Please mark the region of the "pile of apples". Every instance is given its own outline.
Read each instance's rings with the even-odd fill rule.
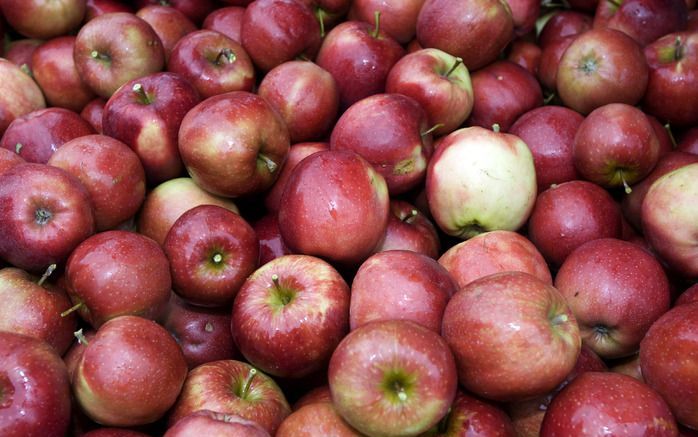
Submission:
[[[695,0],[564,0],[562,4],[517,0],[0,0],[2,46],[0,66],[0,431],[2,437],[515,436],[698,436],[698,133],[698,11]]]

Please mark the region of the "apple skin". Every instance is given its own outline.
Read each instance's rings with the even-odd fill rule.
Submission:
[[[76,68],[73,56],[75,36],[64,36],[54,38],[41,44],[32,54],[31,67],[33,76],[43,92],[48,105],[65,108],[79,113],[88,102],[95,97],[93,92],[83,81]]]
[[[215,5],[213,0],[165,0],[163,3],[163,0],[135,0],[137,7],[142,8],[149,5],[156,5],[165,3],[166,6],[176,9],[185,15],[198,26],[210,12],[214,11]]]
[[[585,13],[574,10],[557,10],[553,16],[548,20],[540,32],[538,39],[538,43],[543,49],[550,44],[565,37],[569,36],[578,35],[592,28],[593,17]]]
[[[350,327],[352,331],[372,321],[389,320],[409,320],[440,334],[442,316],[448,300],[458,290],[448,271],[433,259],[415,252],[402,250],[391,250],[374,254],[361,264],[352,281],[349,315]]]
[[[698,428],[698,416],[696,407],[698,403],[698,381],[695,370],[696,359],[694,353],[696,346],[698,327],[698,304],[691,302],[674,307],[663,315],[653,324],[640,344],[640,362],[642,374],[647,384],[661,394],[669,405],[678,422],[693,429]]]
[[[321,369],[328,361],[333,351],[349,329],[349,316],[350,292],[349,287],[340,274],[328,263],[318,258],[305,255],[287,255],[275,259],[265,264],[248,277],[235,298],[232,308],[231,329],[236,344],[245,358],[256,367],[268,374],[280,377],[299,378]]]
[[[86,8],[84,22],[86,22],[100,15],[113,12],[134,12],[131,4],[125,4],[120,0],[86,0]]]
[[[557,78],[561,59],[567,49],[577,37],[579,35],[571,35],[552,41],[542,48],[538,71],[536,75],[544,89],[554,93],[557,89]]]
[[[282,239],[278,224],[278,213],[271,211],[253,223],[253,227],[259,241],[259,267],[272,260],[281,256],[291,254],[291,252]]]
[[[376,252],[382,252],[390,250],[408,250],[423,254],[436,260],[441,252],[441,242],[435,226],[430,220],[413,205],[402,200],[390,199],[390,216],[382,242],[376,247]]]
[[[621,31],[633,38],[643,47],[665,35],[685,29],[687,24],[688,8],[685,0],[625,0],[619,3],[615,3],[609,0],[600,1],[594,15],[593,27],[605,27]]]
[[[447,304],[442,321],[442,335],[453,351],[458,368],[458,378],[462,387],[475,394],[491,400],[506,401],[522,400],[547,393],[556,387],[574,367],[581,347],[580,333],[574,316],[561,294],[551,285],[527,273],[510,271],[490,275],[472,282],[459,290]],[[533,353],[537,358],[533,363],[529,358]]]
[[[34,51],[45,41],[38,39],[33,39],[26,38],[13,41],[8,44],[3,57],[20,67],[25,74],[32,75],[32,60]]]
[[[576,248],[589,241],[601,238],[620,238],[622,232],[620,207],[606,190],[590,182],[576,180],[553,186],[539,195],[528,223],[528,234],[529,238],[548,262],[559,267]]]
[[[363,437],[342,419],[331,402],[318,402],[309,404],[295,410],[282,422],[275,436],[278,437],[310,437],[323,436],[344,437]]]
[[[642,375],[641,367],[639,357],[639,353],[624,358],[614,362],[610,370],[613,372],[624,374],[632,377],[643,383],[645,382],[644,378]]]
[[[97,133],[101,134],[103,133],[102,124],[103,113],[104,107],[107,101],[106,99],[100,97],[96,97],[87,103],[83,108],[80,113],[81,116],[90,123],[94,129]]]
[[[356,0],[351,3],[351,8],[349,12],[349,19],[373,23],[375,18],[375,12],[380,11],[380,25],[381,29],[396,40],[399,44],[405,44],[414,39],[416,32],[417,18],[425,0],[406,0],[390,2],[386,2],[379,0]]]
[[[216,205],[200,205],[189,210],[180,216],[170,229],[163,244],[163,249],[169,261],[174,291],[185,300],[196,305],[215,307],[230,305],[248,276],[257,269],[259,256],[259,243],[253,228],[238,214]]]
[[[197,30],[197,26],[182,12],[175,8],[161,5],[148,5],[138,10],[135,15],[148,23],[159,37],[163,47],[165,62],[169,59],[172,50],[176,43],[184,36]]]
[[[389,197],[387,185],[381,175],[356,152],[329,150],[312,154],[299,163],[291,175],[284,190],[278,215],[279,227],[283,240],[291,251],[325,258],[344,266],[357,265],[373,253],[386,231],[389,213]]]
[[[70,419],[71,407],[70,383],[66,367],[58,354],[44,341],[17,333],[0,331],[0,386],[3,394],[0,412],[0,434],[9,437],[41,436],[52,437],[61,437],[67,434]]]
[[[678,436],[677,424],[666,403],[658,393],[642,383],[629,376],[610,372],[586,372],[575,379],[554,398],[547,410],[541,428],[541,437],[580,435],[595,435],[631,433],[639,435]]]
[[[222,437],[270,437],[269,433],[257,423],[253,421],[245,419],[235,415],[220,413],[208,410],[200,410],[189,415],[181,419],[173,426],[166,431],[163,437],[190,437],[194,435],[204,435]]]
[[[328,378],[334,407],[344,420],[363,434],[400,436],[417,435],[429,429],[445,416],[455,397],[457,386],[456,367],[453,356],[447,344],[438,334],[416,323],[404,320],[373,321],[349,333],[336,348],[329,363]]]
[[[74,305],[83,303],[77,310],[81,317],[96,329],[110,319],[125,314],[132,314],[151,319],[155,319],[161,315],[169,299],[172,285],[168,260],[159,245],[148,237],[128,231],[112,230],[96,234],[82,242],[71,254],[67,262],[65,271],[66,289]],[[148,260],[147,264],[141,261]]]
[[[6,149],[0,148],[0,175],[11,168],[26,162],[23,158],[12,151]]]
[[[218,31],[234,41],[241,44],[241,34],[242,17],[244,16],[245,8],[240,6],[228,6],[218,8],[211,12],[205,19],[202,25],[202,29]]]
[[[431,47],[440,49],[454,56],[462,58],[465,65],[470,71],[475,71],[494,61],[514,37],[514,24],[511,9],[506,1],[498,0],[426,0],[420,11],[417,22],[416,36],[421,46],[427,48]]]
[[[555,286],[566,299],[579,324],[583,342],[603,358],[616,358],[626,356],[636,352],[643,337],[654,321],[669,309],[671,299],[668,278],[661,265],[652,254],[633,243],[611,238],[604,238],[587,242],[572,252],[561,266],[555,278]]]
[[[85,0],[62,0],[58,1],[36,0],[3,0],[0,4],[5,21],[15,30],[21,34],[30,38],[47,39],[67,34],[79,27],[83,20],[86,10]]]
[[[187,376],[187,365],[180,347],[166,329],[151,320],[131,315],[123,315],[108,321],[98,329],[94,337],[86,346],[73,377],[73,390],[79,405],[91,419],[103,425],[124,427],[148,424],[160,419],[175,402]]]
[[[538,44],[527,40],[522,37],[514,40],[511,44],[507,59],[508,60],[522,67],[535,77],[536,77],[539,68],[542,51]]]
[[[427,167],[426,188],[429,209],[436,223],[446,234],[467,239],[483,232],[494,230],[517,230],[525,223],[533,207],[537,191],[534,162],[529,147],[515,135],[494,132],[480,127],[469,127],[457,130],[446,136],[436,149]]]
[[[132,13],[117,12],[98,16],[83,25],[77,35],[74,48],[74,61],[81,78],[97,95],[108,99],[124,82],[160,71],[164,65],[164,50],[160,39],[149,24]]]
[[[513,437],[517,435],[511,419],[502,409],[488,402],[483,401],[459,390],[449,412],[436,427],[423,436],[443,437],[478,436],[505,437]]]
[[[693,284],[693,285],[684,290],[678,297],[674,303],[674,306],[676,306],[684,304],[691,303],[698,300],[698,284]]]
[[[641,46],[634,40],[622,32],[606,28],[595,28],[576,36],[560,60],[556,81],[558,94],[566,106],[583,114],[587,114],[599,107],[611,103],[622,103],[633,105],[640,102],[647,87],[649,71]]]
[[[233,414],[256,422],[273,436],[280,424],[292,411],[282,391],[272,378],[244,362],[233,360],[220,360],[203,364],[191,370],[188,375],[178,399],[170,413],[168,421],[169,426],[173,426],[181,419],[198,410],[210,410],[225,414]]]
[[[294,403],[293,407],[293,411],[297,411],[304,406],[309,404],[321,402],[332,403],[331,392],[328,384],[323,384],[308,391],[304,394]]]
[[[260,96],[244,91],[237,91],[210,97],[191,109],[182,120],[179,131],[179,150],[186,169],[195,182],[205,190],[216,195],[228,197],[238,197],[262,192],[270,188],[276,180],[287,157],[290,144],[288,130],[281,116]]]
[[[477,279],[496,273],[507,271],[518,271],[532,274],[545,283],[552,285],[553,281],[550,271],[543,257],[536,247],[526,238],[520,234],[510,231],[498,230],[483,233],[470,239],[451,246],[437,261],[446,269],[456,283],[458,290]]]
[[[46,104],[42,91],[35,81],[18,66],[8,60],[0,58],[0,134],[3,134],[11,122],[16,118],[33,111],[45,108]]]
[[[0,175],[0,232],[3,236],[0,240],[0,257],[16,267],[32,272],[42,272],[51,264],[60,264],[68,257],[77,245],[94,233],[95,228],[93,211],[87,191],[78,179],[61,169],[43,164],[27,163],[13,167]]]
[[[676,146],[677,150],[698,155],[698,128],[688,128],[683,134],[680,138],[680,140]]]

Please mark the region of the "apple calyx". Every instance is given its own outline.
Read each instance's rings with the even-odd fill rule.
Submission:
[[[501,127],[498,123],[494,123],[492,126],[492,131],[496,133],[500,133],[501,129]]]
[[[38,207],[35,212],[35,223],[41,226],[43,226],[50,222],[53,216],[53,214],[47,209],[43,207]]]
[[[270,158],[264,154],[263,153],[259,153],[257,158],[258,162],[260,162],[267,167],[267,168],[270,173],[274,173],[278,168],[278,164],[275,162]]]
[[[73,333],[77,340],[79,344],[87,346],[89,343],[85,336],[82,328]]]
[[[207,332],[213,332],[214,328],[214,327],[210,322],[206,322],[205,327],[204,325],[204,330]]]
[[[214,64],[218,66],[225,64],[231,64],[237,60],[237,57],[233,50],[229,48],[223,48],[219,53],[215,59]]]
[[[374,23],[375,23],[373,31],[370,33],[372,37],[376,39],[379,37],[380,27],[380,18],[381,12],[377,10],[374,13]]]
[[[80,309],[84,304],[83,302],[79,302],[61,313],[60,315],[62,318],[67,316]]]
[[[585,55],[581,58],[577,68],[583,72],[587,76],[592,74],[596,72],[599,68],[597,56],[594,52]]]
[[[443,77],[448,78],[449,78],[452,73],[461,65],[463,64],[463,59],[460,57],[456,57],[452,66],[451,67]]]
[[[57,264],[53,264],[49,265],[43,274],[37,282],[37,285],[42,286],[48,277],[54,272],[57,267]]]
[[[143,87],[141,83],[137,83],[133,85],[132,90],[135,94],[139,102],[140,103],[146,105],[150,104],[154,101],[148,95]]]
[[[240,399],[246,399],[249,393],[252,381],[258,372],[256,368],[251,368],[248,373],[247,377],[243,383],[239,388],[239,390],[237,394]]]
[[[402,404],[407,402],[410,393],[415,382],[409,376],[402,372],[397,370],[391,370],[385,377],[382,386],[391,402],[395,404]]]

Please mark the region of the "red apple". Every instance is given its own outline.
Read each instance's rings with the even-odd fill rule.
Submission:
[[[638,42],[641,46],[645,46],[659,38],[670,33],[684,30],[687,23],[688,8],[685,0],[624,0],[617,3],[610,0],[599,1],[595,14],[593,27],[605,27],[621,31],[628,35]]]
[[[101,427],[87,432],[81,435],[81,437],[150,437],[150,435],[140,432],[122,428]]]
[[[580,11],[559,9],[555,11],[554,15],[547,20],[538,37],[538,43],[543,49],[550,44],[565,37],[570,36],[577,35],[591,29],[593,17]]]
[[[8,60],[17,65],[25,73],[31,76],[32,74],[32,62],[33,54],[36,50],[44,41],[39,39],[33,39],[25,38],[12,41],[8,44],[3,56]]]
[[[129,4],[122,3],[122,0],[86,0],[86,9],[84,23],[100,15],[113,12],[133,12],[133,7]]]
[[[406,44],[414,38],[416,33],[417,19],[425,0],[407,0],[388,2],[380,0],[356,0],[351,3],[351,9],[349,13],[349,19],[372,23],[374,19],[376,10],[381,13],[381,26],[383,30],[401,44]]]
[[[684,290],[678,297],[674,303],[675,306],[690,303],[698,300],[698,284],[693,284],[693,285]]]
[[[516,433],[512,421],[501,408],[460,391],[459,390],[448,414],[442,420],[428,435],[438,437],[481,436],[504,437],[514,437]]]
[[[394,199],[390,200],[390,213],[385,235],[375,252],[382,252],[390,250],[408,250],[423,254],[434,259],[438,257],[441,251],[441,243],[436,228],[432,222],[412,204],[401,200]]]
[[[638,380],[638,381],[645,382],[641,369],[639,354],[634,354],[614,362],[614,363],[610,370],[613,372],[624,374],[632,377]]]
[[[150,5],[162,5],[174,8],[186,15],[194,24],[199,25],[204,19],[215,7],[214,0],[135,0],[136,5],[141,8]]]
[[[186,35],[198,29],[194,23],[183,13],[175,8],[157,4],[143,7],[136,12],[136,16],[147,22],[153,29],[160,39],[163,48],[165,61],[169,59],[172,49],[179,40]]]
[[[537,77],[542,51],[539,45],[524,38],[518,38],[512,42],[506,59],[522,67],[535,77]]]
[[[566,50],[577,37],[579,35],[572,35],[554,40],[542,48],[538,71],[536,76],[544,88],[550,92],[555,92],[557,89],[557,78],[561,59]]]
[[[67,34],[78,28],[83,20],[86,9],[86,0],[3,0],[0,4],[4,18],[11,27],[22,35],[32,38],[47,39]]]
[[[107,101],[105,98],[97,97],[89,102],[85,105],[80,113],[80,115],[89,122],[97,133],[101,134],[103,133],[102,124],[103,113],[104,107]]]
[[[292,254],[284,242],[281,236],[278,224],[278,213],[271,211],[258,220],[253,223],[253,227],[259,241],[259,265],[261,266],[274,259],[284,255]]]
[[[223,437],[269,437],[269,433],[256,422],[242,418],[236,415],[220,413],[208,410],[200,410],[189,415],[181,419],[173,426],[166,431],[163,437],[190,437],[196,435]]]
[[[342,419],[331,402],[320,402],[306,405],[301,408],[297,409],[286,418],[281,424],[275,436],[278,437],[313,437],[330,435],[336,437],[360,437],[362,436]]]
[[[328,384],[323,384],[323,385],[316,387],[305,393],[294,403],[293,407],[293,411],[296,411],[306,405],[319,402],[323,402],[332,403],[331,392]]]
[[[6,149],[0,148],[0,175],[11,168],[26,162],[22,157],[12,151]]]
[[[218,31],[234,41],[241,44],[241,31],[242,17],[244,16],[245,8],[240,6],[228,6],[218,8],[211,12],[205,19],[202,25],[202,29]]]
[[[45,108],[46,104],[44,97],[40,88],[35,81],[18,66],[8,60],[0,58],[0,135],[5,132],[10,123],[16,118],[39,109]]]

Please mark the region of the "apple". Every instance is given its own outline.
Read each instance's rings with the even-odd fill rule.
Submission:
[[[345,422],[337,412],[331,402],[319,402],[309,404],[297,409],[284,419],[275,435],[277,437],[314,437],[324,435],[331,435],[335,437],[361,437],[362,435]]]
[[[100,15],[115,12],[133,12],[132,5],[123,3],[121,0],[86,0],[86,9],[84,23]]]
[[[122,315],[109,320],[98,329],[94,337],[86,346],[73,377],[73,389],[76,400],[84,412],[93,420],[103,425],[124,427],[148,424],[160,419],[175,402],[187,376],[187,365],[180,347],[166,329],[151,320],[132,315]]]
[[[248,276],[257,269],[259,254],[259,242],[252,227],[239,215],[220,206],[214,205],[199,205],[187,211],[177,219],[168,232],[163,245],[163,249],[170,263],[173,289],[183,299],[196,305],[216,307],[230,305]]]
[[[241,33],[242,17],[244,16],[245,8],[241,6],[227,6],[215,9],[207,16],[202,24],[202,29],[214,30],[223,34],[237,43],[241,44]]]
[[[511,43],[510,49],[506,59],[522,67],[535,77],[536,77],[538,72],[542,51],[538,44],[523,38],[518,38]]]
[[[441,251],[441,242],[435,226],[428,218],[413,205],[405,201],[394,199],[390,201],[390,214],[385,234],[381,243],[376,247],[376,252],[382,252],[390,250],[408,250],[423,254],[434,259],[438,258]]]
[[[88,192],[78,179],[61,169],[44,164],[26,163],[14,167],[0,174],[0,235],[0,256],[14,266],[32,272],[42,272],[51,264],[61,264],[71,253],[77,245],[94,233],[94,216]]]
[[[626,357],[615,362],[614,363],[610,370],[613,372],[624,374],[632,377],[638,380],[638,381],[645,382],[644,378],[642,374],[639,356],[639,353]]]
[[[26,37],[41,39],[48,39],[67,34],[78,28],[83,20],[86,10],[86,0],[3,0],[0,4],[5,21],[15,30]]]
[[[10,42],[5,50],[4,57],[8,60],[20,67],[23,72],[31,76],[32,74],[32,62],[33,54],[36,50],[45,40],[25,38],[24,39],[20,39]]]
[[[136,5],[141,8],[151,5],[162,5],[174,8],[186,15],[192,22],[198,26],[210,12],[214,11],[215,5],[213,0],[135,0]]]
[[[517,230],[525,223],[534,205],[537,189],[534,162],[529,148],[521,139],[513,135],[493,131],[478,127],[461,128],[449,134],[436,149],[428,165],[426,177],[426,191],[430,211],[436,223],[446,234],[466,239],[487,231],[496,230]]]
[[[428,430],[446,415],[456,395],[457,385],[456,367],[453,356],[446,342],[436,333],[411,321],[401,320],[375,321],[364,325],[349,333],[336,348],[329,363],[328,378],[333,404],[340,416],[362,434],[400,436],[417,435]]]
[[[286,159],[290,145],[288,130],[281,116],[260,96],[244,91],[237,91],[210,97],[197,105],[188,112],[181,123],[179,131],[179,150],[186,169],[197,185],[213,194],[228,197],[238,197],[266,191],[275,182]]]
[[[452,437],[476,435],[484,435],[508,437],[514,437],[516,433],[511,419],[502,409],[495,405],[465,393],[459,390],[448,414],[426,435],[437,437]]]
[[[5,130],[14,119],[33,111],[45,108],[46,104],[42,91],[35,81],[18,66],[8,60],[0,58],[0,135],[4,134]]]
[[[14,437],[37,435],[49,437],[61,437],[67,434],[70,419],[71,407],[70,384],[66,367],[57,352],[44,341],[14,332],[0,331],[0,418],[0,432],[3,436]]]
[[[182,12],[175,8],[157,4],[144,6],[136,12],[136,16],[142,19],[148,23],[159,37],[163,47],[165,62],[169,59],[172,49],[179,40],[186,35],[197,30],[197,26]]]
[[[80,113],[81,116],[90,123],[94,129],[97,133],[101,134],[103,133],[102,124],[103,113],[104,107],[107,101],[106,99],[100,97],[96,97],[87,103],[83,108]]]
[[[0,175],[11,168],[26,162],[23,158],[12,151],[6,149],[0,148]]]
[[[275,211],[270,211],[252,224],[254,230],[259,242],[259,267],[274,259],[284,255],[292,254],[284,242],[281,236],[278,224],[278,215]]]
[[[557,78],[562,57],[567,49],[577,37],[579,35],[571,35],[552,41],[543,47],[539,64],[538,71],[536,75],[542,86],[550,93],[557,92]],[[561,99],[557,98],[558,102]]]
[[[324,384],[310,390],[306,392],[294,403],[293,407],[293,411],[297,411],[304,406],[310,404],[320,402],[332,403],[331,392],[328,384]]]
[[[164,50],[160,39],[149,24],[132,13],[116,12],[97,16],[83,25],[77,35],[74,47],[74,61],[80,77],[98,95],[107,99],[122,85],[130,80],[160,71],[164,65]]]
[[[381,26],[383,30],[401,44],[405,44],[414,39],[416,33],[417,19],[425,0],[407,0],[388,2],[377,0],[356,0],[351,3],[351,8],[349,14],[349,19],[367,22],[373,22],[375,16],[375,12],[379,11],[381,15]]]
[[[680,140],[676,146],[677,150],[698,155],[698,128],[688,128],[683,134],[680,138]]]
[[[569,10],[559,9],[548,19],[540,32],[538,36],[538,43],[542,49],[554,42],[566,37],[581,34],[591,29],[593,22],[593,17],[583,12],[575,10]]]
[[[181,419],[173,426],[166,431],[163,437],[184,437],[196,435],[208,435],[222,437],[270,437],[269,433],[254,421],[245,419],[237,415],[220,413],[208,410],[200,410],[189,415]]]
[[[555,277],[555,286],[566,299],[579,325],[583,342],[602,358],[616,358],[629,355],[637,351],[641,340],[653,322],[669,309],[671,299],[668,279],[657,259],[647,251],[633,243],[611,238],[603,238],[587,242],[580,246],[567,257]]]
[[[687,24],[688,9],[685,0],[624,0],[620,2],[616,2],[609,0],[600,0],[596,10],[593,23],[594,27],[604,27],[621,31],[628,35],[638,42],[641,46],[645,46],[663,36],[673,32],[684,30]]]
[[[674,302],[674,306],[690,303],[698,300],[698,284],[693,284],[684,290],[678,297]]]
[[[292,411],[282,391],[273,379],[245,362],[233,360],[220,360],[203,364],[191,370],[186,379],[178,400],[170,412],[168,424],[172,427],[181,419],[196,411],[210,410],[225,414],[232,414],[256,422],[270,434],[274,435],[280,424]]]
[[[458,291],[447,304],[442,321],[442,336],[453,351],[458,369],[458,378],[461,386],[474,394],[496,401],[515,401],[542,395],[554,389],[569,373],[575,365],[581,347],[580,332],[574,316],[561,293],[551,285],[527,273],[509,271],[486,276],[470,283]]]

